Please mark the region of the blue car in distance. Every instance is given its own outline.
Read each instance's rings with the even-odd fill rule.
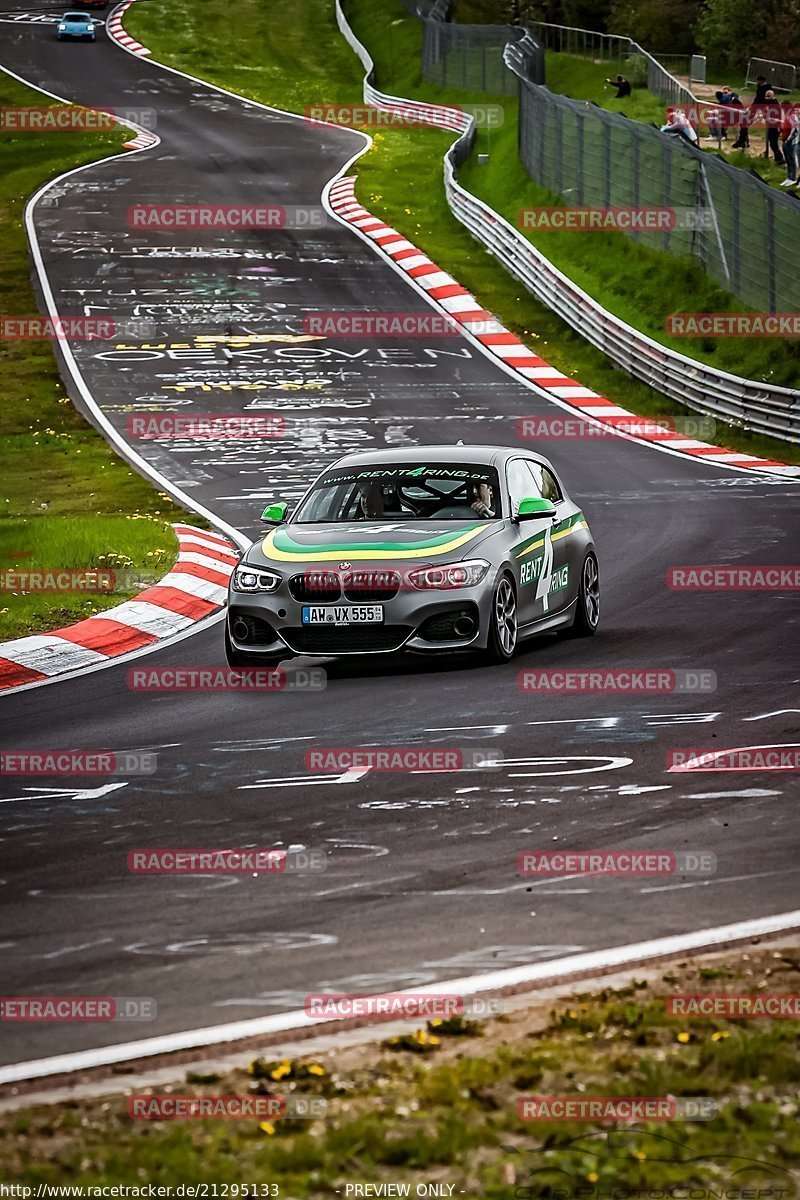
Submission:
[[[57,26],[56,35],[58,40],[75,39],[95,41],[96,35],[96,22],[89,12],[82,11],[69,11],[64,14]]]

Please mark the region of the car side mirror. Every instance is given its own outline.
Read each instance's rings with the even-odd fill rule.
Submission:
[[[264,523],[274,525],[281,525],[286,519],[288,504],[285,502],[277,502],[266,507],[263,512],[260,519]]]
[[[540,497],[526,497],[521,500],[516,517],[517,521],[536,519],[551,518],[556,515],[556,507],[551,501]]]

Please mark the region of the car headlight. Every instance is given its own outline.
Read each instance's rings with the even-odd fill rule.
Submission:
[[[273,572],[245,566],[239,566],[233,571],[232,585],[235,590],[254,593],[275,591],[280,585],[283,577]]]
[[[88,26],[87,24],[87,31],[90,32],[94,32],[95,27],[93,24],[89,24]]]
[[[482,582],[490,568],[490,563],[485,560],[467,560],[462,562],[445,565],[440,567],[434,566],[423,568],[410,572],[408,578],[413,586],[422,590],[448,590],[474,586]]]
[[[66,31],[66,25],[62,23],[58,25],[58,32],[62,32]]]

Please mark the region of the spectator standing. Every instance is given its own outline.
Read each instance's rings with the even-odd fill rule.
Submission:
[[[798,186],[798,167],[800,167],[800,110],[796,104],[788,103],[783,106],[783,119],[781,130],[782,148],[786,163],[787,177],[780,186],[785,188],[794,186]]]
[[[734,123],[739,132],[733,145],[733,149],[740,149],[749,147],[749,113],[737,93],[734,92],[728,106],[730,110],[735,110],[735,115],[731,114],[730,120]]]
[[[781,150],[780,141],[781,128],[783,121],[783,114],[781,105],[776,99],[774,91],[770,89],[766,92],[764,100],[764,115],[766,126],[767,139],[765,157],[769,157],[770,150],[772,152],[776,165],[784,165],[785,160]]]
[[[756,89],[753,101],[753,105],[763,104],[766,99],[767,93],[770,89],[765,76],[758,75]]]

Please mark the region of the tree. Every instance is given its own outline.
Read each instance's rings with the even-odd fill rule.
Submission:
[[[751,0],[708,0],[695,27],[695,35],[700,51],[706,55],[713,67],[729,69],[745,70],[750,56],[770,57],[767,47],[767,16],[765,3],[754,4]]]
[[[608,27],[610,32],[631,37],[651,53],[691,54],[696,48],[693,27],[700,13],[700,0],[613,0]]]

